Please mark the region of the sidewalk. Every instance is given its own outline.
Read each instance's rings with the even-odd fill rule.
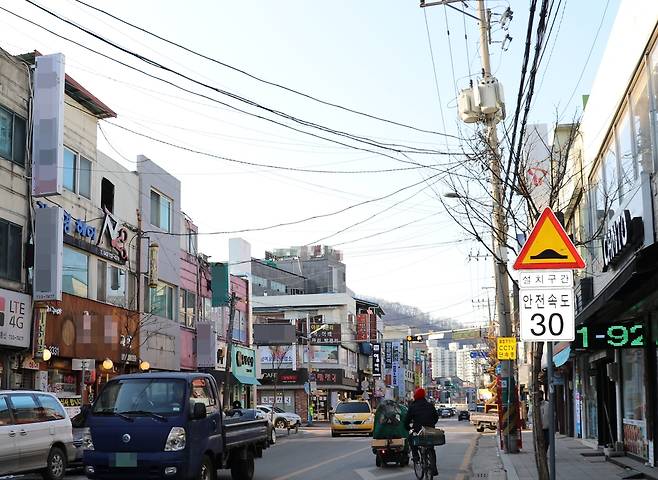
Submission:
[[[471,462],[471,471],[472,475],[468,478],[475,478],[473,479],[485,478],[488,480],[502,480],[511,479],[506,474],[497,446],[498,437],[495,435],[480,435],[477,441],[476,447]]]
[[[598,451],[583,444],[580,440],[561,435],[556,435],[556,480],[581,480],[585,479],[608,480],[619,480],[629,474],[629,471],[606,461],[602,453],[598,455]],[[538,478],[534,454],[532,431],[523,431],[523,450],[517,454],[507,454],[499,452],[509,480],[529,480]],[[500,449],[499,442],[496,443]]]

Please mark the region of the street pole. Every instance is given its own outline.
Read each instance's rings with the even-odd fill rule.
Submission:
[[[223,403],[225,410],[230,402],[231,374],[232,356],[232,347],[233,325],[234,320],[235,304],[237,297],[234,291],[231,294],[229,301],[229,319],[226,337],[227,342],[226,355],[226,360],[225,377],[224,388]]]
[[[503,200],[501,178],[501,168],[496,114],[485,116],[486,135],[490,159],[493,208],[493,242],[497,303],[497,309],[499,324],[499,337],[510,337],[512,333],[509,285],[507,267],[508,259],[506,243],[508,226],[503,209]],[[502,400],[503,411],[509,420],[498,428],[504,428],[503,437],[503,444],[505,452],[512,453],[517,451],[516,434],[514,422],[516,415],[512,410],[516,408],[512,399],[517,398],[512,393],[515,386],[513,381],[514,366],[512,360],[502,360],[501,365],[501,378],[506,379],[507,388]],[[483,77],[485,81],[491,76],[489,45],[489,26],[488,15],[485,5],[485,0],[478,0],[478,11],[480,30],[480,41]]]
[[[306,325],[307,363],[307,384],[308,388],[307,399],[307,425],[312,426],[313,421],[311,413],[311,405],[312,401],[311,396],[312,395],[311,388],[311,338],[310,321],[310,317],[308,313],[306,315]]]
[[[549,476],[550,480],[556,480],[555,444],[555,423],[554,419],[555,401],[555,390],[553,380],[554,375],[553,370],[553,342],[548,341],[547,344],[547,357],[548,361],[547,370],[547,380],[549,396],[548,403],[549,431]]]

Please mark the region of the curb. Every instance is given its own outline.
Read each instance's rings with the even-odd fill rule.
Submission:
[[[496,441],[496,447],[498,455],[502,462],[508,480],[519,480],[518,474],[511,460],[508,455],[501,451],[500,445],[498,441]]]

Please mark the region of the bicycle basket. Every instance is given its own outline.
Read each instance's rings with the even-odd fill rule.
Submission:
[[[412,435],[408,438],[412,446],[439,446],[445,444],[445,434],[444,430],[426,427],[417,435]]]

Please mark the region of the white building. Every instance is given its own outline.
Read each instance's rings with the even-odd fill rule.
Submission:
[[[430,347],[431,358],[432,378],[449,377],[457,376],[457,352],[449,348],[451,347],[440,346],[435,347]]]

